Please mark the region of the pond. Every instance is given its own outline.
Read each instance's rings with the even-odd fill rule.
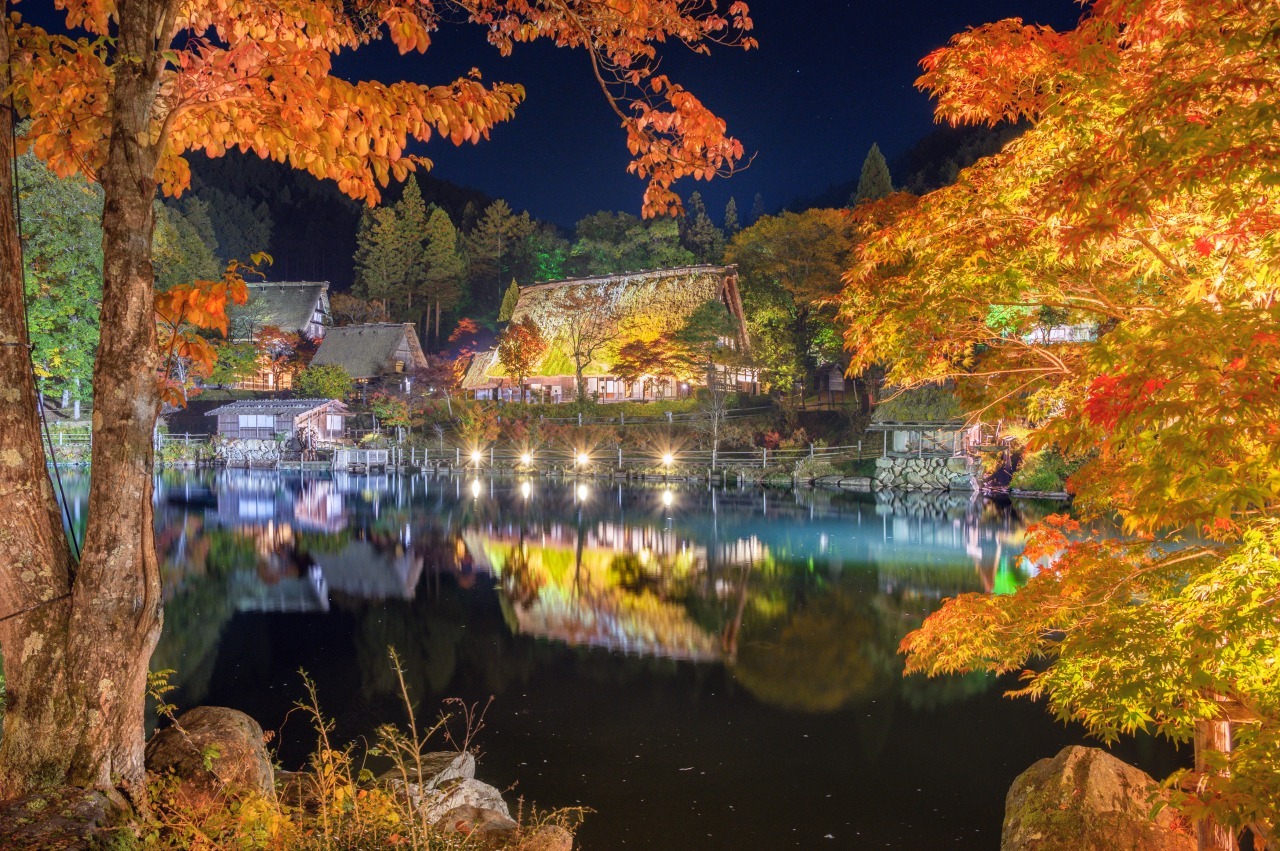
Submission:
[[[446,698],[490,704],[478,739],[481,778],[539,806],[588,806],[578,845],[584,849],[997,848],[1008,783],[1031,763],[1083,738],[1079,729],[1055,724],[1042,706],[1003,698],[1004,684],[984,676],[904,680],[897,645],[943,598],[960,592],[1009,593],[1028,578],[1019,555],[1026,526],[1056,506],[970,498],[720,489],[692,485],[639,487],[602,482],[403,476],[323,476],[229,471],[162,474],[156,484],[157,541],[164,562],[166,622],[152,668],[175,668],[175,703],[236,706],[276,731],[283,766],[299,768],[314,740],[303,718],[288,713],[303,691],[299,670],[307,671],[344,741],[370,735],[379,723],[403,720],[386,648],[401,654],[411,694],[432,715]],[[1141,739],[1118,752],[1156,774],[1176,768],[1177,753]],[[82,483],[72,483],[69,499],[82,502]]]

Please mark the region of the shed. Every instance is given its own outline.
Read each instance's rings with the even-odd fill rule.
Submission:
[[[875,409],[868,430],[885,432],[885,454],[944,456],[959,455],[964,447],[963,433],[969,430],[961,404],[953,392],[943,386],[927,385],[922,387],[886,392],[884,399]]]
[[[315,399],[294,399],[290,400],[249,400],[233,402],[210,411],[207,416],[217,416],[217,435],[233,439],[271,439],[278,435],[296,438],[309,445],[320,442],[331,442],[341,439],[345,432],[345,420],[349,413],[345,405],[337,400]]]
[[[335,365],[344,369],[354,380],[365,381],[385,376],[415,372],[428,366],[412,323],[373,323],[337,327],[329,329],[311,362],[312,365]]]

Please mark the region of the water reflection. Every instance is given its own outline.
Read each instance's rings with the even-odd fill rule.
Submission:
[[[158,547],[163,559],[168,622],[155,665],[176,668],[187,701],[203,700],[223,627],[237,613],[348,613],[358,619],[368,653],[360,662],[366,687],[381,679],[382,648],[401,637],[431,693],[445,693],[456,668],[447,649],[473,613],[449,610],[440,589],[495,598],[510,639],[519,637],[630,656],[721,665],[760,701],[786,709],[825,713],[895,691],[914,704],[931,705],[984,688],[983,678],[941,683],[903,682],[896,644],[947,596],[966,591],[997,593],[1018,586],[1023,529],[1043,511],[1033,504],[1010,507],[972,498],[708,489],[704,487],[630,487],[604,482],[379,476],[307,476],[231,471],[158,476],[155,492]],[[524,665],[497,652],[481,666]]]

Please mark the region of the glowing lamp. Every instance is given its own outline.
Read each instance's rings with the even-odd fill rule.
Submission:
[[[532,458],[531,454],[527,453],[523,453],[520,458],[521,463],[526,466],[532,464]]]
[[[589,456],[585,453],[580,452],[577,456],[577,464],[580,466],[587,466],[590,462]]]
[[[481,452],[477,450],[471,452],[471,459],[473,463],[478,464],[481,462],[483,456]]]
[[[670,467],[674,463],[674,458],[671,453],[667,453],[662,456],[662,462],[664,466]]]

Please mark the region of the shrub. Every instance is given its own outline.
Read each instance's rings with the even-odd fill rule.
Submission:
[[[1065,492],[1067,478],[1080,466],[1080,461],[1068,461],[1057,449],[1050,448],[1025,454],[1019,467],[1012,477],[1009,487],[1021,490],[1047,492]]]
[[[354,386],[353,378],[343,367],[333,364],[313,364],[301,371],[294,380],[295,395],[305,398],[344,399],[352,393]]]

